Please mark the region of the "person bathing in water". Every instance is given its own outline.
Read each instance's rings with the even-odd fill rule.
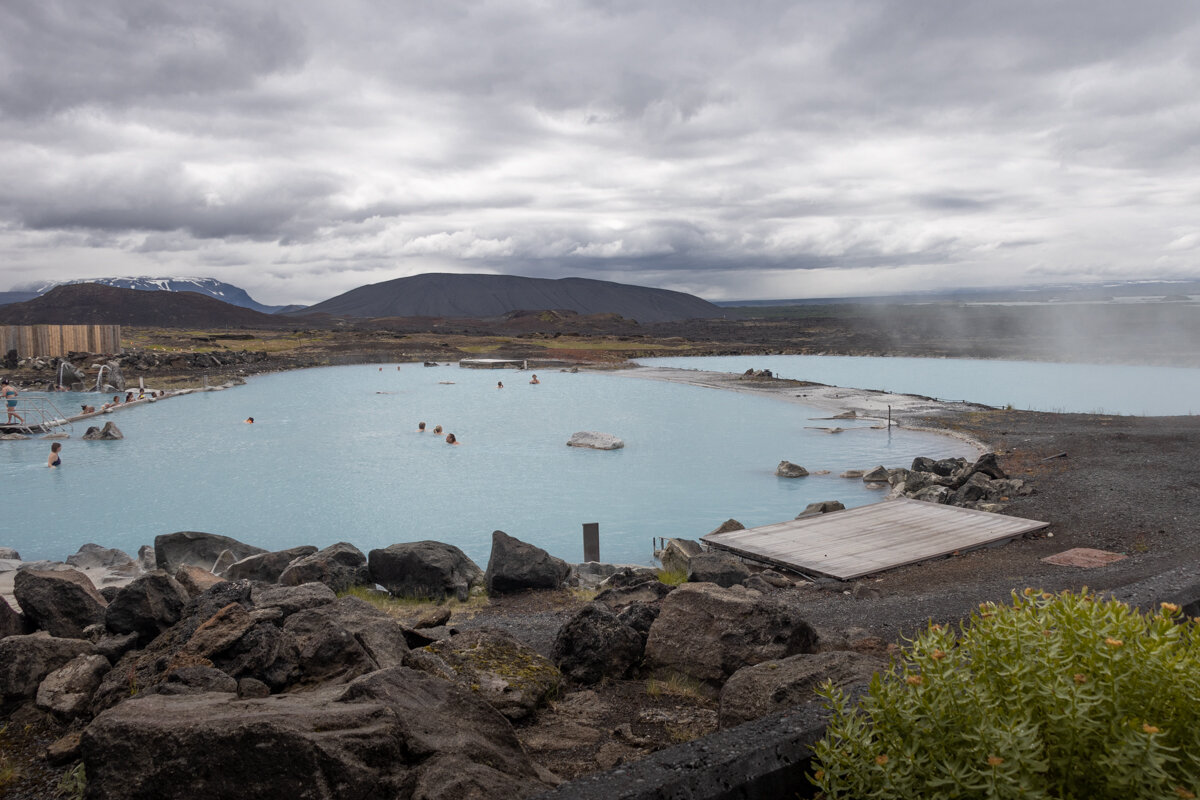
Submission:
[[[47,467],[52,468],[57,468],[62,464],[60,453],[62,446],[60,442],[54,442],[51,446],[51,450],[47,462]]]
[[[541,383],[540,382],[536,374],[533,374],[531,380],[528,382],[532,385],[536,385]]]
[[[422,420],[418,425],[418,432],[422,433],[426,432],[426,423]]]
[[[455,445],[461,444],[457,440],[455,434],[450,433],[446,436],[445,440],[446,444]]]

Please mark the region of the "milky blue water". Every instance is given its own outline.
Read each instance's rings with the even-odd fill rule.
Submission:
[[[17,548],[24,559],[63,558],[88,541],[133,552],[159,534],[188,529],[223,534],[268,549],[349,541],[365,551],[398,542],[434,539],[458,545],[482,567],[488,560],[492,530],[499,529],[570,561],[582,561],[582,523],[599,522],[604,561],[650,563],[653,536],[702,536],[731,516],[749,527],[790,519],[809,503],[833,498],[855,507],[881,498],[858,481],[836,477],[843,470],[908,464],[915,455],[974,457],[974,451],[953,438],[917,432],[856,429],[835,436],[805,428],[833,424],[809,420],[824,414],[782,401],[690,386],[594,374],[538,373],[543,383],[531,387],[528,372],[392,365],[324,368],[261,376],[232,389],[173,397],[104,415],[125,433],[121,441],[82,441],[85,424],[76,423],[73,437],[63,443],[63,467],[47,470],[48,441],[0,441],[0,479],[4,497],[0,544]],[[623,451],[592,451],[564,446],[573,431],[600,430],[625,439]],[[782,458],[831,475],[789,480],[772,475]],[[461,447],[415,429],[421,420],[457,434]],[[98,395],[51,395],[65,412]]]
[[[1200,369],[1147,366],[1099,365],[990,360],[780,355],[638,359],[642,364],[726,372],[744,372],[747,368],[770,369],[776,376],[833,385],[921,395],[956,401],[966,400],[993,406],[1042,411],[1121,414],[1145,416],[1187,415],[1200,412]]]

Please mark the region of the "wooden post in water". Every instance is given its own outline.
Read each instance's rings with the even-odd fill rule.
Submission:
[[[583,546],[584,556],[583,560],[586,562],[600,562],[599,535],[599,523],[583,523]]]
[[[888,431],[892,426],[892,419],[891,406],[889,403],[888,408]]]

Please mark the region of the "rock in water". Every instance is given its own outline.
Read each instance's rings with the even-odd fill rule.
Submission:
[[[592,431],[575,432],[567,442],[567,446],[604,450],[622,449],[625,445],[622,439],[610,434]]]
[[[101,429],[94,426],[89,427],[82,437],[85,440],[120,440],[124,438],[123,434],[112,421],[108,421]]]
[[[490,557],[484,578],[485,585],[489,594],[500,594],[517,592],[529,589],[556,589],[561,587],[571,568],[566,562],[533,545],[526,543],[497,530],[493,532],[492,547]]]
[[[456,546],[432,541],[393,544],[386,548],[373,550],[368,553],[368,567],[371,580],[398,596],[440,600],[451,596],[465,602],[472,586],[480,584],[484,573]]]
[[[797,478],[809,476],[809,472],[803,467],[786,460],[782,460],[777,467],[774,475],[784,478]]]
[[[76,570],[26,570],[18,570],[14,580],[14,596],[29,622],[53,636],[71,638],[85,638],[84,628],[103,621],[107,603],[87,576]]]
[[[82,749],[90,800],[193,800],[197,798],[289,798],[293,800],[334,800],[338,798],[471,798],[475,800],[515,800],[546,790],[508,721],[480,698],[450,682],[402,667],[369,673],[350,684],[263,698],[238,699],[235,695],[213,693],[181,696],[150,696],[119,705],[98,716],[83,734]]]

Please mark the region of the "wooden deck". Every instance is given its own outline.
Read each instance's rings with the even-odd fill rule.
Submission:
[[[1050,523],[901,498],[844,511],[840,511],[754,528],[704,536],[701,540],[711,547],[806,574],[847,580],[930,559],[1003,541],[1047,527]]]

